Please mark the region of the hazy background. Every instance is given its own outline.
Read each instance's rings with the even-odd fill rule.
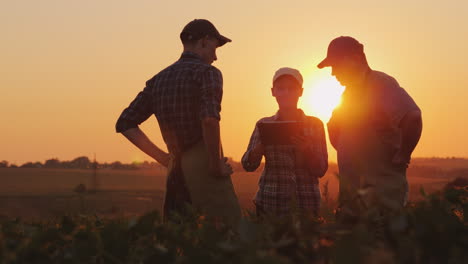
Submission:
[[[91,157],[95,152],[99,161],[138,161],[148,159],[120,135],[115,133],[114,124],[121,112],[144,86],[146,80],[179,58],[182,48],[178,35],[184,25],[194,18],[210,19],[222,33],[234,41],[218,49],[218,61],[214,63],[224,74],[224,94],[222,116],[222,137],[226,155],[238,160],[245,150],[255,122],[261,117],[274,114],[277,107],[274,98],[270,96],[271,79],[275,70],[283,66],[299,68],[305,77],[305,92],[300,105],[308,114],[316,115],[326,122],[331,108],[342,90],[330,76],[330,69],[320,70],[315,67],[325,55],[329,41],[340,35],[351,35],[363,43],[371,68],[393,75],[415,100],[423,111],[424,127],[422,139],[415,152],[414,156],[468,156],[466,105],[468,82],[468,19],[468,2],[464,1],[347,1],[174,1],[58,1],[4,1],[0,2],[0,130],[0,159],[19,164],[28,161],[42,161],[55,157],[65,160],[84,155]],[[152,117],[141,127],[159,145],[163,145],[156,120]],[[330,146],[330,157],[334,161],[336,154]]]

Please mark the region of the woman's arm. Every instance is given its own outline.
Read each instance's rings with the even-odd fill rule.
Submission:
[[[259,133],[257,125],[256,125],[254,130],[251,136],[248,147],[242,158],[241,162],[244,169],[249,172],[255,171],[259,166],[261,162],[262,158],[264,154],[264,147],[262,143],[261,142]]]

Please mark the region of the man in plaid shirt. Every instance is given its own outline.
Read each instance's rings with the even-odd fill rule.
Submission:
[[[242,158],[242,165],[246,171],[253,171],[258,168],[263,156],[265,156],[265,168],[260,178],[258,191],[254,199],[258,215],[266,213],[281,216],[289,214],[294,205],[304,213],[317,215],[320,204],[320,194],[318,179],[324,175],[328,168],[328,157],[323,123],[317,118],[310,116],[306,116],[302,110],[297,108],[297,102],[303,91],[302,85],[303,80],[299,70],[288,68],[281,68],[274,74],[272,94],[276,99],[279,106],[278,112],[273,116],[260,119],[257,123],[249,143],[248,148]],[[291,135],[292,139],[291,144],[279,145],[266,145],[262,143],[259,131],[259,123],[271,121],[298,121],[304,123],[304,131],[309,132],[305,135]]]
[[[210,21],[202,19],[196,19],[186,25],[180,35],[184,50],[179,60],[157,74],[146,82],[146,86],[122,113],[116,124],[116,130],[144,152],[169,169],[164,207],[164,212],[166,217],[173,211],[182,211],[187,203],[191,203],[197,207],[214,216],[227,217],[232,222],[236,222],[231,218],[238,218],[240,210],[232,185],[230,177],[232,169],[222,156],[220,141],[220,130],[219,126],[223,85],[222,74],[217,68],[211,65],[216,59],[216,49],[231,40],[221,35]],[[167,146],[169,153],[165,152],[153,143],[138,126],[154,114],[157,118],[163,138]],[[219,195],[216,200],[204,194]]]

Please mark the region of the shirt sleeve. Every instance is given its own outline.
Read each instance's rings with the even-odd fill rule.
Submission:
[[[135,128],[150,117],[153,113],[151,94],[149,90],[149,80],[146,87],[141,91],[125,110],[124,109],[117,121],[116,126],[116,132],[120,133],[132,128]]]
[[[406,91],[402,88],[400,86],[396,80],[392,79],[393,80],[386,80],[379,85],[378,99],[380,111],[384,114],[394,127],[398,127],[401,121],[408,112],[415,110],[420,112],[419,108],[414,101]]]
[[[340,134],[340,121],[341,111],[341,106],[337,106],[339,107],[334,110],[333,109],[332,115],[330,119],[327,124],[327,127],[330,141],[332,145],[335,149],[338,147],[338,143]]]
[[[314,143],[311,149],[309,149],[310,169],[311,173],[315,176],[320,177],[324,176],[328,168],[328,153],[326,143],[326,139],[325,135],[324,126],[320,120],[316,120],[314,123],[313,128],[314,133],[313,134],[314,139]]]
[[[259,132],[257,124],[251,136],[248,147],[241,160],[242,165],[245,170],[249,172],[252,172],[256,170],[259,166],[261,162],[262,158],[262,156],[258,157],[255,161],[250,161],[250,158],[251,152],[254,147],[257,143],[261,142]]]
[[[201,96],[200,115],[201,119],[209,117],[215,118],[220,121],[221,104],[223,92],[223,80],[221,72],[215,67],[211,67],[202,74]]]

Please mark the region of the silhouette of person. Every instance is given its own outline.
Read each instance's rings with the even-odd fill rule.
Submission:
[[[332,74],[345,87],[341,105],[334,110],[331,118],[327,125],[331,143],[337,151],[340,182],[340,204],[342,216],[347,214],[351,217],[359,212],[356,201],[361,201],[359,208],[368,207],[376,207],[385,211],[392,211],[401,209],[406,203],[408,194],[408,186],[406,176],[406,170],[413,152],[420,138],[422,127],[421,111],[414,101],[394,78],[382,72],[372,70],[369,66],[364,52],[363,45],[353,38],[348,36],[341,36],[331,41],[329,45],[326,58],[319,64],[318,68],[330,66],[332,70]]]
[[[183,52],[180,59],[157,74],[146,82],[146,86],[122,113],[119,118],[116,125],[116,131],[121,133],[131,142],[141,150],[168,168],[168,174],[166,194],[164,204],[164,214],[166,218],[174,211],[182,213],[187,203],[195,206],[211,217],[224,218],[228,223],[236,224],[240,217],[240,209],[231,180],[232,169],[223,156],[220,138],[220,115],[223,90],[223,80],[221,71],[211,64],[217,59],[215,50],[231,40],[220,34],[213,24],[209,21],[204,19],[195,19],[187,24],[179,35],[183,45]],[[157,118],[163,138],[169,152],[165,152],[153,143],[138,126],[153,114]]]
[[[242,158],[242,165],[246,171],[253,171],[258,168],[263,156],[265,156],[265,168],[260,176],[259,189],[254,199],[257,215],[270,214],[278,216],[282,216],[290,214],[294,205],[301,213],[317,215],[320,204],[319,178],[323,177],[328,167],[328,157],[323,123],[318,118],[311,116],[306,116],[302,110],[297,108],[298,101],[303,91],[303,78],[298,70],[285,67],[277,70],[273,78],[272,96],[276,99],[279,109],[275,115],[268,117],[261,118],[256,124],[247,149]],[[303,127],[304,134],[294,134],[288,131],[280,136],[293,138],[290,142],[285,141],[280,144],[270,144],[262,141],[259,126],[263,123],[279,123],[291,121],[304,123]]]

